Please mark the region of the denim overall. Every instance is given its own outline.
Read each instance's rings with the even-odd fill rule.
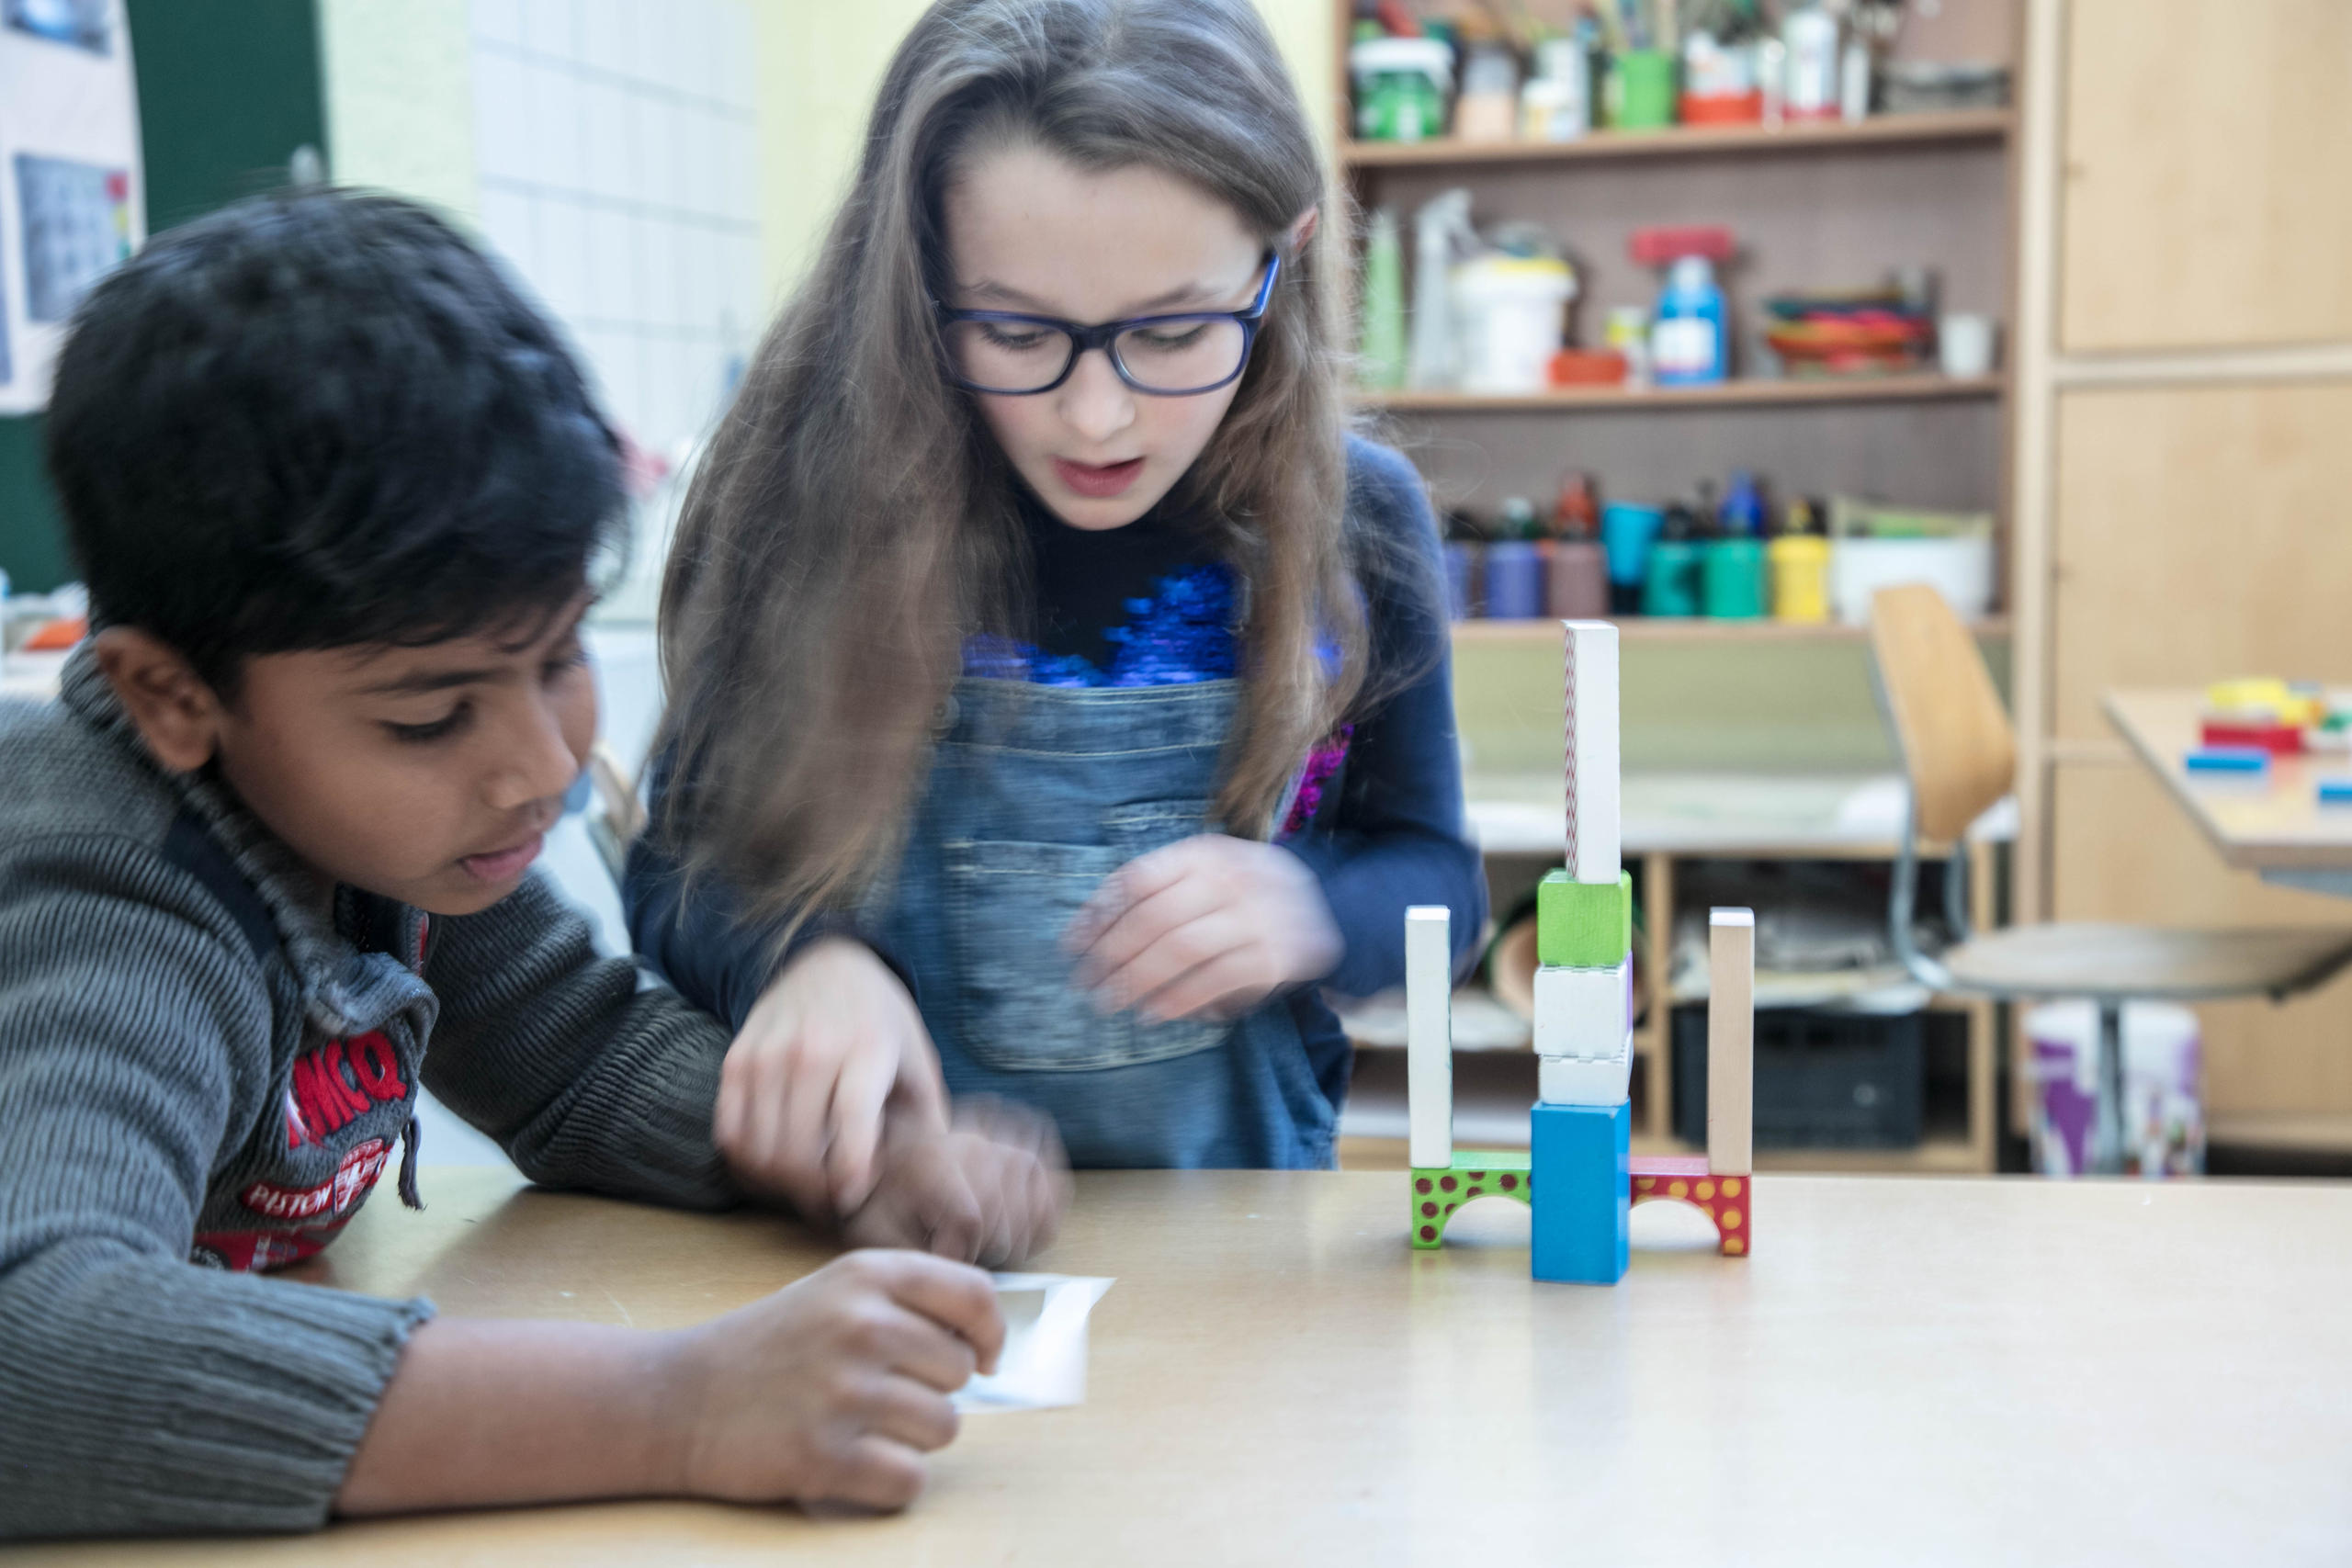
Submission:
[[[1083,1167],[1330,1167],[1336,1111],[1317,1086],[1288,1006],[1277,1000],[1235,1021],[1148,1022],[1131,1013],[1104,1014],[1071,985],[1072,962],[1060,944],[1072,919],[1108,874],[1141,853],[1207,830],[1221,755],[1241,694],[1236,680],[1125,688],[1059,688],[1015,681],[966,678],[956,683],[880,929],[887,945],[910,971],[951,1090],[1018,1099],[1055,1117],[1073,1164]]]

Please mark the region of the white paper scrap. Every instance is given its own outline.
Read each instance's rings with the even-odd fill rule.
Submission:
[[[967,1412],[1041,1409],[1080,1404],[1085,1399],[1088,1356],[1087,1325],[1092,1307],[1115,1281],[1110,1278],[1007,1273],[994,1276],[1000,1307],[1006,1323],[1006,1337],[996,1374],[974,1377],[953,1398],[956,1409]]]

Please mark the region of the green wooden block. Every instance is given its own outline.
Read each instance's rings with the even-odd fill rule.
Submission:
[[[1413,1247],[1420,1251],[1442,1247],[1446,1224],[1458,1208],[1476,1198],[1497,1195],[1532,1205],[1532,1158],[1529,1151],[1457,1151],[1449,1168],[1414,1168],[1409,1174]]]
[[[1563,869],[1547,874],[1538,887],[1538,952],[1541,964],[1589,968],[1612,968],[1630,955],[1632,949],[1632,888],[1630,873],[1623,873],[1615,885],[1589,885],[1574,882]]]

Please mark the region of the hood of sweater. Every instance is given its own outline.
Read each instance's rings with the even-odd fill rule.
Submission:
[[[429,1032],[437,1005],[419,976],[428,920],[422,911],[350,887],[333,887],[239,800],[209,768],[192,773],[173,773],[155,761],[86,643],[69,657],[62,672],[60,697],[64,708],[125,753],[133,766],[169,791],[228,858],[266,908],[311,1022],[325,1034],[340,1038],[379,1026],[390,1013],[409,1011],[422,1038]],[[348,931],[377,932],[370,944],[383,951],[362,951]]]

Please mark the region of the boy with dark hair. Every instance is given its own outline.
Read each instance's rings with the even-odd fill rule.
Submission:
[[[860,1254],[702,1328],[665,1336],[580,1325],[435,1321],[429,1303],[383,1301],[260,1276],[327,1246],[398,1153],[397,1187],[414,1204],[418,1083],[498,1139],[533,1180],[708,1210],[777,1186],[778,1172],[733,1165],[714,1147],[712,1121],[729,1032],[589,947],[585,926],[527,871],[594,734],[595,693],[580,642],[592,565],[621,505],[616,444],[562,344],[484,258],[424,210],[388,197],[313,193],[260,198],[169,233],[93,290],[58,366],[49,455],[99,630],[68,665],[61,704],[0,709],[0,1535],[304,1528],[345,1513],[638,1494],[905,1504],[956,1423],[946,1394],[995,1353],[1002,1332],[987,1277],[962,1262],[910,1252]],[[871,1195],[841,1223],[846,1237],[1001,1262],[1043,1243],[1062,1201],[1050,1134],[1001,1121],[956,1130],[919,1083],[894,1106]]]

